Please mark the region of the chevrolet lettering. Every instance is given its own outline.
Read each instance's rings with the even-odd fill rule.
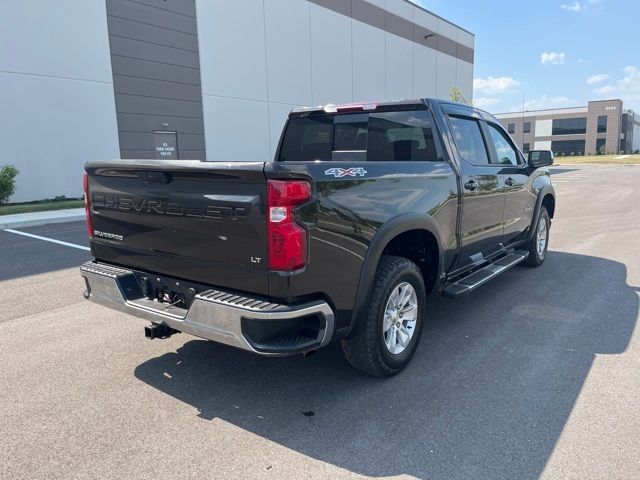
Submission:
[[[204,218],[220,220],[224,217],[236,220],[247,216],[250,207],[225,206],[208,204],[203,206],[196,206],[167,201],[142,199],[117,195],[100,195],[96,194],[91,197],[92,204],[96,210],[105,209],[110,209],[128,212],[133,212],[149,214],[177,216],[184,216],[196,218]]]

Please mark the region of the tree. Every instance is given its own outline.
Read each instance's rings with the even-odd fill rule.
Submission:
[[[461,89],[455,85],[453,85],[451,89],[449,94],[451,101],[452,101],[463,104],[472,106],[473,102],[465,98]]]
[[[14,166],[10,165],[6,165],[0,168],[0,204],[7,203],[9,199],[15,192],[15,177],[20,173]]]

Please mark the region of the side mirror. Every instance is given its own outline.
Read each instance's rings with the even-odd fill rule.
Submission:
[[[529,152],[528,157],[528,165],[533,168],[553,165],[554,161],[554,156],[552,151],[544,150],[534,150]]]

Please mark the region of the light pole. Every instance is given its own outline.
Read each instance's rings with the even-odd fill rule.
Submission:
[[[524,143],[525,135],[524,131],[525,115],[525,92],[523,88],[522,97],[522,150],[524,150]]]

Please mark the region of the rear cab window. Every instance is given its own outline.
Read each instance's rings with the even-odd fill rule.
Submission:
[[[277,160],[281,162],[294,161],[442,161],[433,133],[430,116],[427,110],[404,110],[350,114],[317,114],[304,117],[293,117],[289,119],[281,144]]]

